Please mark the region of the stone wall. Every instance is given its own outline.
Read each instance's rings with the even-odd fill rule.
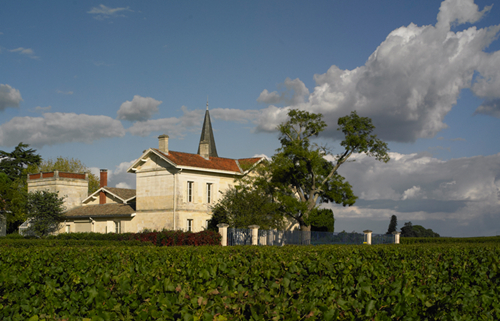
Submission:
[[[58,192],[59,197],[64,197],[64,205],[67,210],[81,205],[81,201],[88,196],[88,179],[60,177],[58,171],[48,173],[44,173],[42,178],[39,174],[35,174],[40,178],[32,178],[37,176],[31,174],[28,178],[28,192],[32,192],[44,190],[51,192]]]

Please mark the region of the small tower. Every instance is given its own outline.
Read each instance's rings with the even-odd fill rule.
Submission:
[[[210,157],[218,157],[211,123],[210,118],[208,106],[208,98],[207,100],[206,111],[203,125],[200,140],[199,146],[197,154],[198,154],[206,159]]]
[[[88,173],[71,173],[61,172],[57,171],[34,174],[28,174],[27,182],[28,184],[28,192],[33,192],[42,190],[46,190],[50,192],[58,192],[58,197],[64,197],[64,205],[66,210],[76,207],[81,205],[81,201],[88,196]]]

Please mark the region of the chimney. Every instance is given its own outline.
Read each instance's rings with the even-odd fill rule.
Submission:
[[[107,169],[101,169],[100,172],[100,186],[101,188],[107,186]],[[102,191],[101,190],[99,197],[99,204],[106,204],[106,196],[104,192]]]
[[[208,141],[201,141],[199,145],[199,155],[208,160],[209,158],[209,145]]]
[[[159,141],[159,150],[164,153],[167,154],[168,154],[169,150],[168,149],[168,142],[169,136],[167,135],[161,135],[158,137]]]

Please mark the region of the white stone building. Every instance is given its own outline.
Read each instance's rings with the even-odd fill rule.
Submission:
[[[249,174],[252,170],[263,158],[259,157],[236,159],[218,157],[208,109],[208,104],[197,154],[172,151],[168,148],[168,135],[159,135],[159,148],[148,148],[129,168],[127,172],[136,174],[136,190],[129,189],[113,188],[107,186],[107,170],[101,170],[101,189],[87,196],[88,178],[83,174],[57,173],[41,173],[28,176],[28,192],[43,188],[52,191],[59,191],[59,195],[66,197],[66,220],[59,232],[81,232],[88,231],[104,233],[115,232],[139,232],[145,229],[163,229],[192,231],[196,232],[204,229],[211,217],[211,206],[216,202],[221,192],[235,184],[235,180]]]

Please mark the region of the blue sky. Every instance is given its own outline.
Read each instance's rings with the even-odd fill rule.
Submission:
[[[323,113],[329,126],[320,141],[330,145],[334,153],[340,152],[336,120],[354,110],[373,119],[379,137],[390,143],[392,161],[385,165],[359,155],[356,162],[344,164],[340,171],[351,183],[360,199],[355,206],[348,208],[332,206],[336,219],[335,230],[385,232],[392,214],[397,215],[400,227],[408,220],[448,236],[500,235],[500,159],[498,138],[500,134],[500,1],[379,1],[291,1],[213,2],[191,1],[175,2],[149,1],[70,2],[66,1],[34,2],[4,1],[0,13],[0,149],[9,151],[21,141],[30,144],[46,159],[60,156],[77,158],[93,169],[106,168],[110,169],[110,185],[134,187],[136,178],[124,170],[144,149],[157,146],[157,135],[170,134],[170,149],[196,153],[206,101],[208,96],[219,156],[237,158],[264,154],[270,157],[279,146],[275,126],[285,119],[289,107]]]

